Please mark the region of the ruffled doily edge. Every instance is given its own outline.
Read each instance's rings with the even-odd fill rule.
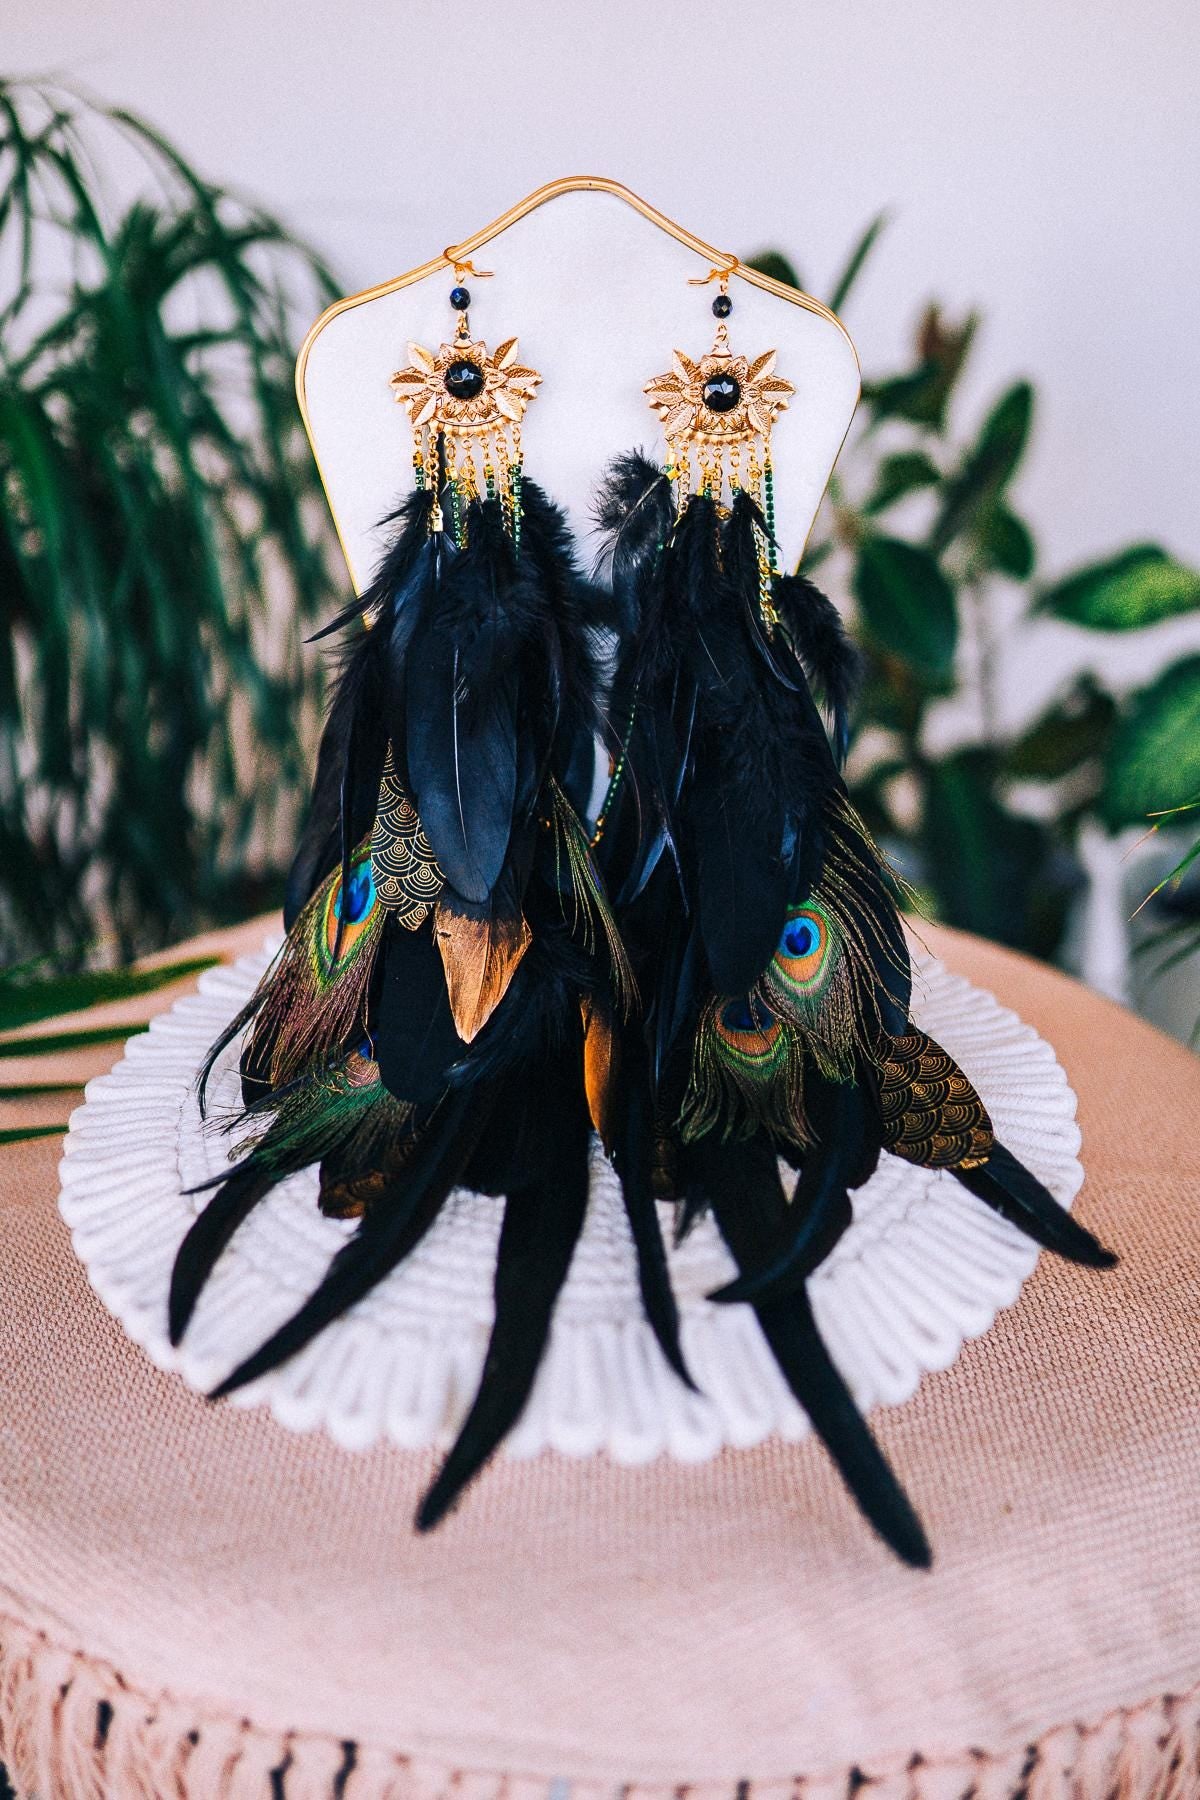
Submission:
[[[209,1390],[228,1369],[189,1336],[177,1350],[166,1341],[163,1295],[149,1305],[140,1289],[139,1264],[162,1225],[179,1236],[164,1206],[175,1171],[171,1124],[194,1075],[192,1036],[213,1037],[275,946],[272,939],[263,951],[202,975],[197,988],[130,1042],[121,1063],[89,1084],[64,1146],[60,1207],[93,1288],[151,1360],[199,1391]],[[665,1455],[682,1462],[703,1462],[725,1447],[750,1448],[773,1434],[798,1442],[810,1427],[765,1346],[749,1307],[705,1307],[682,1317],[683,1343],[704,1395],[692,1395],[667,1367],[644,1320],[576,1322],[555,1337],[559,1392],[573,1404],[554,1406],[544,1373],[505,1450],[510,1455],[606,1453],[622,1464],[643,1464]],[[419,1342],[383,1341],[368,1325],[343,1324],[371,1339],[372,1390],[344,1400],[330,1389],[326,1347],[319,1341],[282,1370],[234,1395],[235,1405],[267,1404],[281,1426],[299,1432],[324,1427],[344,1450],[364,1449],[381,1440],[412,1449],[447,1443],[470,1400],[486,1343],[487,1329],[457,1324],[452,1338],[423,1331]],[[985,1334],[999,1313],[1015,1303],[1037,1260],[1037,1246],[972,1201],[946,1177],[946,1207],[976,1215],[964,1242],[941,1247],[950,1261],[970,1255],[980,1232],[1004,1255],[987,1294],[944,1292],[932,1315],[918,1285],[893,1287],[889,1298],[905,1329],[879,1352],[871,1326],[852,1332],[835,1310],[823,1308],[824,1271],[814,1282],[814,1307],[860,1406],[897,1405],[911,1398],[924,1374],[950,1367],[966,1343]],[[1032,1084],[1022,1098],[1032,1136],[1053,1143],[1058,1198],[1069,1209],[1083,1182],[1075,1097],[1050,1045],[993,996],[930,960],[921,972],[958,1000],[984,1006],[989,1029],[1005,1034],[1006,1087],[1018,1069]],[[892,1257],[918,1270],[930,1247],[920,1219],[906,1217],[889,1240]],[[420,1406],[405,1413],[395,1402],[387,1367],[406,1358],[424,1369]],[[110,1240],[123,1215],[137,1242],[133,1263],[112,1256]],[[115,1147],[108,1135],[112,1119],[139,1127],[132,1155],[126,1138]],[[573,1395],[600,1392],[605,1405],[580,1412]]]

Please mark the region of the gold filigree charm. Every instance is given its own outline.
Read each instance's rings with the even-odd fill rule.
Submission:
[[[777,352],[772,348],[751,359],[731,351],[726,321],[734,305],[727,293],[728,274],[721,274],[721,289],[712,306],[718,322],[711,351],[695,360],[676,348],[670,370],[647,381],[643,391],[660,419],[672,458],[668,472],[679,484],[680,511],[691,489],[691,454],[697,453],[700,489],[719,501],[746,486],[762,502],[762,476],[770,467],[770,436],[776,419],[795,392],[795,386],[775,373]],[[748,452],[745,472],[740,459],[744,448]]]
[[[431,529],[443,530],[442,503],[448,497],[455,539],[463,545],[467,505],[481,498],[499,499],[515,549],[519,548],[521,517],[521,420],[542,379],[538,371],[517,361],[518,338],[507,339],[490,352],[485,342],[472,338],[467,310],[471,296],[461,280],[463,275],[486,276],[465,263],[454,264],[457,281],[449,300],[459,316],[454,339],[432,351],[414,341],[408,345],[409,362],[389,378],[395,399],[407,410],[413,432],[415,477],[419,488],[432,487],[438,499],[431,518]]]
[[[488,434],[507,423],[519,424],[542,378],[538,372],[517,362],[518,338],[510,338],[489,355],[485,342],[459,336],[450,344],[442,344],[435,354],[415,342],[408,345],[410,364],[393,375],[389,383],[398,402],[407,407],[413,427],[429,426],[434,430],[456,435]]]
[[[672,353],[672,370],[649,381],[644,390],[661,419],[669,443],[680,437],[720,445],[768,439],[776,415],[786,407],[794,385],[773,375],[778,352],[770,350],[751,361],[729,351],[726,328],[720,323],[712,351],[696,362],[677,349]]]

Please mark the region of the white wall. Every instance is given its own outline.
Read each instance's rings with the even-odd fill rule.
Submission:
[[[1038,436],[1021,494],[1042,538],[1047,570],[1137,536],[1159,537],[1180,554],[1200,558],[1197,297],[1200,293],[1200,136],[1196,123],[1200,14],[1185,0],[899,0],[814,0],[807,4],[648,0],[453,0],[447,5],[325,0],[9,0],[0,29],[0,67],[16,72],[62,72],[156,119],[208,173],[255,192],[318,242],[357,288],[427,258],[551,176],[582,171],[614,174],[714,242],[745,252],[773,242],[790,249],[819,293],[867,216],[886,203],[896,216],[848,318],[868,371],[895,356],[925,295],[987,310],[968,397],[976,400],[1016,373],[1033,375],[1043,391]]]

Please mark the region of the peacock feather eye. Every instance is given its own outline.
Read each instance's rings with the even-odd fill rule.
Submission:
[[[790,908],[773,960],[772,971],[775,977],[788,992],[796,996],[812,994],[820,988],[829,972],[833,942],[828,919],[820,907],[811,902],[803,906]]]
[[[773,1069],[786,1049],[783,1026],[773,1012],[757,997],[742,997],[725,1002],[714,1020],[716,1038],[724,1052],[743,1070],[763,1074]]]
[[[323,914],[321,937],[322,962],[327,973],[332,969],[340,925],[341,941],[338,958],[341,963],[349,956],[373,922],[379,904],[371,861],[368,857],[354,863],[344,885],[339,872],[333,877]]]

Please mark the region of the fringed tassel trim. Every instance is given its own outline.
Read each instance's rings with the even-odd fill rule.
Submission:
[[[840,1800],[864,1790],[875,1800],[1195,1800],[1200,1793],[1200,1688],[1110,1713],[1094,1725],[1057,1727],[1027,1746],[1008,1753],[973,1752],[928,1758],[917,1750],[891,1763],[765,1779],[663,1783],[572,1781],[568,1770],[557,1780],[513,1772],[471,1770],[402,1755],[394,1750],[295,1731],[272,1732],[169,1695],[153,1697],[128,1685],[111,1665],[65,1650],[14,1619],[0,1619],[0,1757],[21,1800],[278,1800],[440,1800],[452,1793],[469,1800],[549,1800],[569,1782],[571,1800],[678,1800]]]

